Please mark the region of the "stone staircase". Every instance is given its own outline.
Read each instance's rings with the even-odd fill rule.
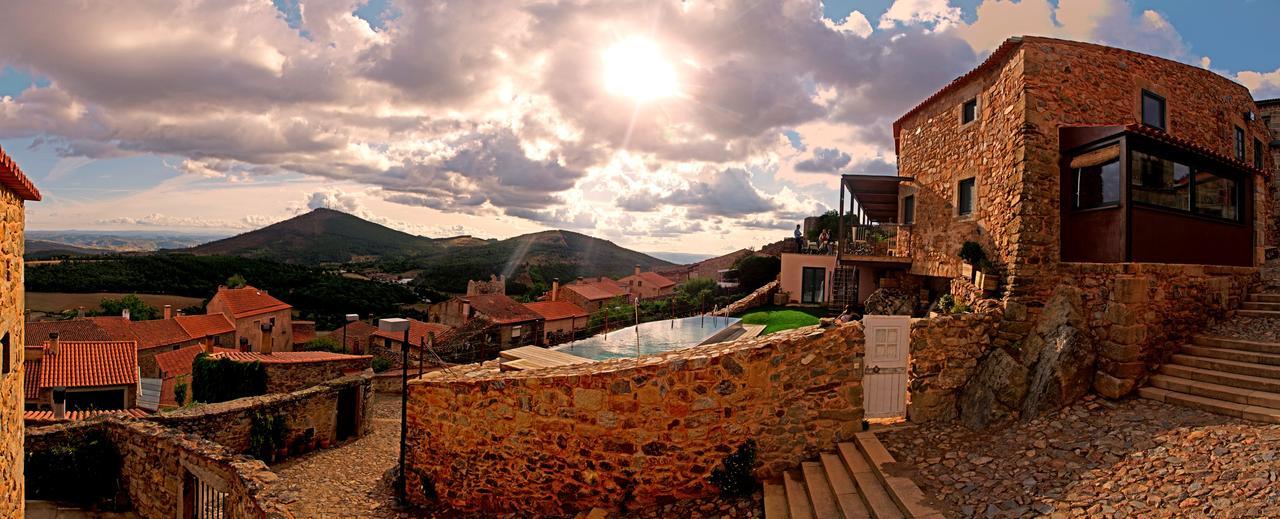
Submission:
[[[942,518],[943,514],[928,504],[922,491],[908,478],[893,474],[891,469],[895,461],[871,431],[856,434],[854,441],[838,443],[836,452],[822,453],[818,460],[804,462],[800,468],[787,472],[781,481],[766,482],[764,486],[765,519],[894,518]]]
[[[1280,343],[1256,341],[1199,334],[1150,379],[1148,387],[1139,388],[1139,395],[1146,398],[1195,408],[1214,413],[1267,423],[1280,423]],[[1254,318],[1280,318],[1280,293],[1255,293],[1250,295],[1235,316]]]

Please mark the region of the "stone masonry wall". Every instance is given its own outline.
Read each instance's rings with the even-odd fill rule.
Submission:
[[[272,394],[192,407],[150,416],[145,419],[211,440],[226,447],[233,452],[246,453],[250,452],[250,434],[254,414],[261,413],[284,416],[286,420],[286,444],[292,446],[306,439],[306,431],[312,430],[312,438],[337,443],[337,433],[339,393],[352,390],[357,392],[356,426],[357,437],[372,431],[367,412],[369,400],[372,396],[371,374],[359,374],[331,380],[308,388],[289,393]]]
[[[1269,191],[1271,211],[1270,228],[1270,245],[1280,245],[1280,103],[1268,103],[1259,107],[1263,122],[1269,122],[1270,138],[1264,137],[1262,142],[1267,143],[1274,167],[1274,174],[1268,187]]]
[[[980,361],[991,349],[993,336],[1003,314],[997,307],[988,312],[948,315],[912,320],[910,354],[908,419],[913,422],[950,421],[959,417],[959,398],[962,390],[977,371]]]
[[[411,383],[409,401],[408,489],[414,503],[489,514],[566,515],[592,508],[641,507],[716,494],[707,477],[723,460],[750,439],[758,445],[756,476],[773,477],[843,440],[851,438],[862,422],[863,329],[858,322],[823,330],[812,327],[741,341],[697,347],[651,356],[520,372],[498,372],[495,362],[437,371]]]
[[[22,413],[24,402],[23,378],[24,310],[23,276],[24,216],[22,200],[6,189],[0,188],[0,255],[0,337],[9,334],[8,373],[0,373],[0,517],[15,517],[21,515],[24,504],[23,473],[23,426]]]
[[[747,310],[771,304],[773,295],[779,290],[779,282],[775,280],[754,291],[740,299],[717,311],[713,312],[713,315],[722,316],[732,316],[746,311]]]
[[[88,429],[102,429],[121,455],[119,478],[135,514],[146,519],[167,519],[182,516],[183,484],[187,474],[197,474],[228,494],[226,516],[245,519],[292,518],[292,514],[273,494],[273,483],[279,479],[262,462],[236,455],[225,448],[210,441],[151,423],[113,418],[104,420],[93,420],[32,429],[27,432],[27,452],[37,453],[54,448],[65,448],[75,433],[82,433]]]
[[[266,373],[268,393],[286,393],[313,386],[329,380],[340,378],[346,374],[370,369],[372,356],[360,356],[356,358],[334,361],[297,363],[262,363]]]

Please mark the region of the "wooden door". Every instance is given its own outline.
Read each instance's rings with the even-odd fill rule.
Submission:
[[[892,316],[868,315],[863,318],[865,334],[865,368],[863,381],[865,418],[889,418],[905,416],[907,388],[907,361],[909,346],[910,316]]]

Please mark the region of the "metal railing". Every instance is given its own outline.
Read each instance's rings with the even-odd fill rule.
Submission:
[[[860,256],[904,257],[909,255],[910,225],[894,224],[851,225],[846,234],[847,242],[842,251],[843,255]]]

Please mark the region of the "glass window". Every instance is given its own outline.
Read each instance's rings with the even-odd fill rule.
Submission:
[[[1120,197],[1120,161],[1116,160],[1102,164],[1075,169],[1075,197],[1074,208],[1083,209],[1105,206],[1119,203]]]
[[[1254,166],[1258,169],[1262,169],[1264,164],[1264,153],[1262,140],[1254,139],[1253,143],[1254,147]]]
[[[817,267],[803,267],[802,272],[801,302],[805,304],[819,304],[825,302],[824,292],[825,278],[825,269]]]
[[[1191,179],[1191,168],[1183,164],[1135,151],[1132,155],[1131,182],[1132,200],[1137,202],[1186,211],[1190,209]]]
[[[974,212],[976,199],[976,178],[967,178],[958,182],[957,207],[958,215],[965,216],[972,214]]]
[[[1142,91],[1142,124],[1164,130],[1166,129],[1166,106],[1164,98],[1150,92]]]
[[[966,101],[962,106],[962,123],[968,123],[976,120],[977,114],[977,98]]]
[[[909,195],[903,198],[903,223],[908,225],[914,223],[915,202],[914,195]]]
[[[1195,212],[1203,215],[1232,220],[1237,220],[1239,216],[1240,196],[1240,188],[1236,180],[1220,176],[1212,172],[1200,170],[1195,173]]]
[[[1235,151],[1237,160],[1244,162],[1246,159],[1246,154],[1245,133],[1243,129],[1237,126],[1235,129]]]

